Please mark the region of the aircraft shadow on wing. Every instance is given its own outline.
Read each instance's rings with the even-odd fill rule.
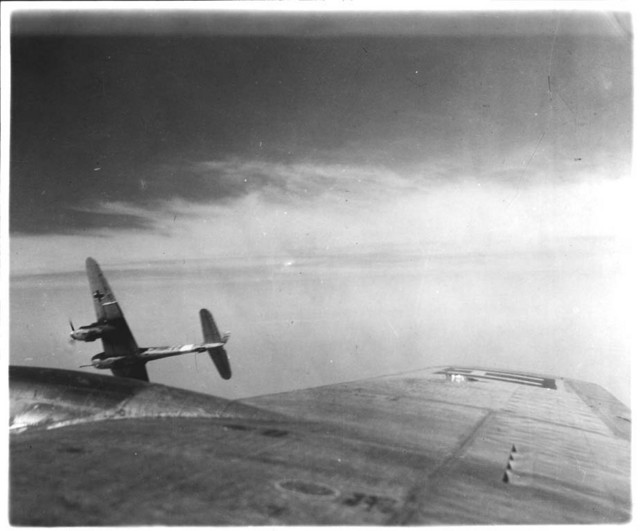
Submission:
[[[204,343],[140,348],[136,342],[112,290],[98,263],[90,256],[86,261],[86,268],[97,320],[92,324],[75,328],[70,320],[71,329],[70,338],[74,340],[89,342],[101,339],[104,351],[92,357],[90,366],[100,369],[110,369],[115,376],[132,378],[149,382],[146,366],[148,362],[169,357],[193,353],[208,352],[222,379],[231,379],[231,367],[224,347],[230,334],[221,335],[211,314],[207,309],[200,309],[200,317],[204,339]]]

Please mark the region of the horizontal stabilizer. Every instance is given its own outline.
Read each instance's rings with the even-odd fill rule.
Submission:
[[[200,309],[200,315],[205,343],[222,343],[222,339],[220,335],[219,331],[211,314],[207,309]]]
[[[221,336],[210,312],[205,309],[200,309],[200,315],[203,333],[205,343],[223,343]],[[229,360],[226,351],[222,346],[212,348],[208,348],[207,350],[218,371],[223,379],[231,379],[231,370]]]
[[[218,347],[216,348],[207,349],[208,352],[218,371],[223,379],[227,380],[231,378],[231,370],[229,360],[225,350],[223,347]]]

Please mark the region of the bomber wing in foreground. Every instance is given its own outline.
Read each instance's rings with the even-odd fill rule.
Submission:
[[[70,337],[74,340],[90,342],[100,338],[103,344],[104,352],[94,355],[91,360],[91,366],[100,369],[110,369],[115,376],[131,378],[149,382],[146,363],[159,359],[192,353],[208,352],[218,371],[223,379],[231,379],[231,370],[228,357],[224,347],[228,339],[228,334],[221,336],[210,312],[206,309],[200,309],[200,317],[205,343],[173,346],[139,348],[110,286],[98,263],[90,256],[86,261],[86,269],[95,310],[97,322],[75,329],[72,323]]]
[[[375,524],[537,524],[616,523],[630,520],[630,410],[600,387],[579,381],[529,374],[464,367],[444,367],[235,401],[134,380],[63,370],[11,367],[10,516],[13,525],[46,526],[138,525]]]

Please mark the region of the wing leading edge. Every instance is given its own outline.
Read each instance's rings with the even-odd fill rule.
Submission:
[[[151,384],[135,383],[135,399],[104,388],[97,393],[92,382],[48,386],[23,373],[18,387],[11,380],[12,422],[21,429],[11,439],[11,522],[15,525],[110,525],[133,524],[195,525],[320,524],[478,524],[609,523],[629,521],[630,513],[630,473],[629,410],[598,387],[600,395],[574,381],[523,373],[456,367],[445,367],[224,403],[221,399]],[[44,430],[47,411],[58,419],[72,404],[80,404],[87,416],[58,429]],[[14,414],[15,388],[20,390],[20,415]],[[100,386],[125,385],[116,379],[102,379]],[[591,406],[607,395],[608,404],[598,410]],[[101,409],[96,404],[106,396],[111,401]],[[45,408],[44,402],[57,406],[55,411]],[[24,428],[30,418],[34,428]]]

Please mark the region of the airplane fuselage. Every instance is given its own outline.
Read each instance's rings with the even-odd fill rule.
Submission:
[[[99,369],[111,369],[119,367],[129,366],[164,358],[193,353],[205,352],[209,349],[223,348],[224,343],[204,343],[200,344],[191,344],[171,346],[140,348],[136,354],[124,356],[108,356],[103,352],[92,357],[92,367]]]

